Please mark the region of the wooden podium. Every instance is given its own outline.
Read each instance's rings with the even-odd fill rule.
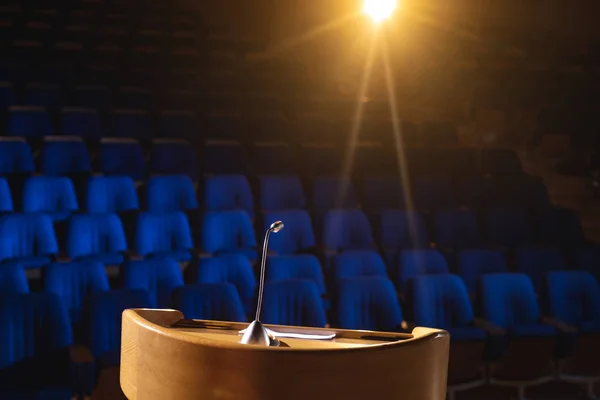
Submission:
[[[238,332],[249,324],[184,319],[181,312],[174,310],[133,309],[123,312],[120,383],[125,395],[130,399],[239,399],[252,400],[369,399],[444,400],[446,395],[446,382],[449,348],[449,335],[446,331],[416,327],[411,334],[266,325],[270,329],[283,333],[296,333],[318,335],[336,335],[332,340],[314,340],[281,338],[279,347],[256,346],[240,344]]]

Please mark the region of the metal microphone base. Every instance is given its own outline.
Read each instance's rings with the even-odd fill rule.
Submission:
[[[245,344],[262,346],[266,346],[277,347],[280,343],[278,339],[268,334],[267,330],[261,322],[255,319],[246,329],[239,343]]]

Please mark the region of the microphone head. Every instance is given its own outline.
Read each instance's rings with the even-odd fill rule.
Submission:
[[[270,227],[269,229],[273,232],[276,233],[283,229],[284,227],[284,225],[282,221],[275,221]]]

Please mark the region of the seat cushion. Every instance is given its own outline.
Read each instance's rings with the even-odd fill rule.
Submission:
[[[86,261],[97,261],[105,265],[119,265],[123,263],[124,259],[123,255],[116,253],[104,253],[106,254],[86,255],[88,256],[78,257],[77,260]]]
[[[148,258],[170,258],[179,261],[191,261],[192,257],[190,252],[184,250],[181,250],[177,251],[171,251],[159,252],[151,253]]]
[[[26,256],[22,257],[17,257],[10,260],[20,264],[23,268],[28,269],[32,269],[44,267],[52,262],[51,258],[46,256]]]
[[[512,336],[520,337],[533,336],[553,336],[557,334],[557,331],[555,327],[549,325],[539,324],[533,324],[529,325],[524,325],[518,326],[513,328],[509,331]]]
[[[258,257],[256,251],[251,249],[234,249],[230,250],[223,250],[218,252],[218,254],[238,254],[242,255],[246,257],[251,261],[256,261]]]

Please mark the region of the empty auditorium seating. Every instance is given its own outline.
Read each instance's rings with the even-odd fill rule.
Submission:
[[[99,161],[100,171],[107,175],[125,175],[130,177],[136,181],[144,180],[146,173],[146,167],[143,152],[137,141],[130,139],[102,139],[99,154]]]
[[[193,183],[189,177],[185,175],[172,175],[170,176],[158,176],[150,178],[147,182],[146,189],[146,202],[148,210],[154,212],[165,212],[193,210],[198,208],[198,203]]]
[[[324,250],[330,252],[340,252],[346,250],[373,249],[375,244],[370,225],[366,216],[361,210],[331,210],[324,215],[323,220],[322,236]]]
[[[0,141],[0,175],[6,176],[15,175],[25,175],[33,173],[34,169],[34,164],[31,150],[28,144],[23,139],[18,139],[2,138]]]
[[[217,175],[206,177],[204,185],[204,204],[207,210],[212,211],[242,210],[252,217],[254,216],[254,202],[249,182],[243,175]]]
[[[185,316],[189,318],[224,321],[230,321],[243,322],[247,320],[245,315],[243,306],[235,286],[227,283],[206,283],[195,285],[188,285],[178,288],[174,292],[174,307],[184,313]]]
[[[567,269],[561,251],[550,249],[521,249],[516,252],[515,259],[516,271],[527,274],[531,280],[537,292],[542,291],[546,274],[551,271]]]
[[[385,264],[377,252],[370,250],[355,250],[353,251],[348,251],[336,256],[333,261],[333,275],[336,281],[348,278],[378,276],[387,278],[387,274]]]
[[[253,149],[254,172],[258,174],[273,175],[292,175],[297,173],[295,158],[292,148],[285,143],[279,142],[262,142],[255,145]]]
[[[144,212],[139,215],[135,240],[135,250],[141,255],[145,257],[169,257],[179,261],[190,261],[192,256],[193,243],[189,225],[186,217],[182,212],[162,213],[158,213]]]
[[[586,241],[585,236],[578,217],[573,211],[565,209],[553,208],[539,214],[538,219],[538,226],[541,244],[564,247],[570,247],[583,245]]]
[[[273,256],[269,256],[267,260],[266,281],[270,282],[273,281],[285,280],[304,279],[313,281],[317,287],[320,294],[326,293],[326,287],[321,265],[317,257],[309,254],[303,254],[301,255]]]
[[[429,236],[423,216],[419,212],[396,210],[386,210],[382,212],[380,219],[380,244],[389,261],[403,249],[418,248],[424,248],[429,246]]]
[[[210,140],[205,142],[205,146],[202,159],[202,169],[205,174],[244,174],[248,173],[250,169],[249,162],[246,152],[239,142],[228,140]]]
[[[317,286],[312,280],[304,279],[295,279],[291,280],[283,280],[271,281],[265,285],[264,300],[261,312],[261,320],[266,323],[282,325],[303,326],[324,327],[326,324],[326,316]]]
[[[49,115],[43,107],[25,106],[11,106],[9,109],[7,133],[12,136],[18,136],[30,138],[38,138],[47,135],[51,135],[54,130]]]
[[[61,112],[59,133],[62,135],[79,136],[85,139],[98,140],[102,135],[102,130],[98,113],[94,109],[80,108],[63,108]]]
[[[501,252],[493,250],[478,249],[480,250],[463,250],[458,255],[458,273],[462,278],[470,294],[474,296],[477,292],[481,276],[491,273],[500,273],[507,272],[506,262]]]
[[[407,204],[406,193],[405,195],[402,183],[399,178],[377,178],[374,177],[365,179],[362,188],[362,201],[364,209],[368,212],[373,213],[378,213],[388,209],[399,209],[403,207]]]
[[[139,209],[139,203],[133,180],[128,176],[94,176],[89,179],[87,184],[86,205],[86,211],[93,213],[117,213]]]
[[[29,293],[29,286],[26,274],[24,269],[20,264],[15,262],[16,263],[6,263],[0,267],[0,292],[4,296],[14,294],[24,294]]]
[[[124,259],[123,253],[127,250],[128,247],[126,242],[124,228],[118,216],[114,214],[102,213],[96,214],[85,214],[73,215],[69,221],[69,225],[66,249],[69,256],[74,259],[81,259],[98,261],[106,265],[118,265],[122,263]]]
[[[169,110],[160,112],[160,125],[159,136],[161,137],[175,139],[187,139],[195,143],[201,139],[197,130],[197,124],[191,112],[184,110]]]
[[[275,175],[260,176],[259,189],[259,206],[261,210],[270,211],[300,209],[306,208],[306,200],[300,179],[295,176]]]
[[[264,213],[263,222],[264,220],[264,230],[268,229],[274,221],[284,221],[285,228],[276,234],[270,236],[269,246],[269,250],[280,255],[285,255],[314,251],[316,243],[314,232],[309,214],[303,210],[289,210],[285,211],[276,211]]]
[[[87,174],[91,173],[92,170],[90,158],[84,142],[77,138],[71,138],[67,140],[59,138],[53,139],[47,138],[43,145],[41,153],[41,172],[47,176],[69,176]]]
[[[406,284],[413,278],[419,275],[428,274],[444,274],[449,272],[446,260],[438,251],[431,249],[423,249],[421,250],[406,250],[402,251],[399,258],[397,286],[400,290],[404,290],[406,288]]]
[[[25,89],[25,103],[29,106],[34,106],[45,107],[48,109],[52,109],[56,110],[63,106],[64,100],[62,91],[59,85],[43,83],[29,83]]]
[[[342,157],[338,148],[331,146],[324,146],[316,144],[307,144],[302,146],[300,156],[304,167],[303,170],[303,174],[310,177],[317,176],[336,176],[341,173]]]
[[[359,329],[393,331],[399,330],[403,322],[402,312],[398,303],[395,289],[391,281],[382,277],[360,277],[343,279],[339,283],[335,304],[337,316],[337,324],[343,329]]]
[[[40,268],[51,263],[53,258],[58,252],[58,246],[51,218],[43,214],[8,214],[0,217],[0,259],[4,261],[13,261],[18,263],[27,269],[32,268]]]
[[[0,212],[13,212],[13,204],[12,200],[11,193],[8,183],[4,178],[0,178]]]
[[[435,217],[435,221],[436,241],[441,247],[454,249],[469,248],[475,248],[479,247],[483,244],[476,214],[473,212],[460,210],[452,211],[451,210],[438,212]]]
[[[218,256],[206,258],[201,258],[198,262],[196,270],[197,282],[202,284],[209,283],[229,283],[234,285],[246,310],[251,310],[254,305],[255,293],[257,286],[256,280],[252,266],[248,258],[241,254],[224,254]]]
[[[194,148],[187,141],[165,140],[158,140],[153,143],[152,152],[150,158],[149,168],[151,173],[158,174],[184,174],[190,177],[191,181],[197,181],[199,176],[198,164]]]
[[[522,246],[531,244],[534,242],[532,225],[526,213],[518,210],[505,210],[497,209],[488,211],[486,215],[487,233],[488,240],[491,244],[508,247]]]
[[[318,177],[313,180],[312,191],[312,204],[316,212],[321,215],[327,211],[336,208],[355,208],[358,204],[358,199],[352,182],[348,179],[333,177]]]
[[[113,112],[111,116],[110,127],[107,131],[107,136],[118,138],[129,138],[139,140],[148,140],[151,136],[153,131],[151,118],[146,110],[130,109],[118,109]]]
[[[105,86],[97,85],[81,85],[74,88],[74,104],[79,107],[94,109],[101,115],[106,115],[111,108],[112,104],[109,90]]]
[[[581,270],[589,272],[596,277],[599,283],[600,281],[600,271],[597,266],[600,265],[600,247],[596,245],[590,245],[576,249],[573,254],[573,267],[578,270]]]
[[[72,324],[79,324],[82,319],[82,310],[85,302],[92,293],[109,290],[109,284],[104,267],[100,262],[88,260],[84,261],[53,263],[49,265],[45,268],[44,277],[45,292],[54,294],[60,297],[69,313]]]
[[[55,220],[64,220],[79,208],[73,184],[69,178],[63,177],[53,177],[35,176],[27,179],[24,184],[23,193],[23,203],[22,207],[23,211],[28,213],[39,212],[48,214]]]
[[[254,262],[257,258],[256,248],[257,244],[255,235],[250,218],[244,211],[236,210],[231,211],[209,212],[204,215],[202,230],[205,233],[202,238],[202,248],[204,252],[211,254],[242,254]]]
[[[138,289],[143,290],[149,293],[152,307],[159,308],[168,308],[172,307],[172,301],[173,291],[184,284],[182,272],[179,265],[175,260],[167,258],[138,261],[130,261],[125,264],[122,271],[123,281],[123,286],[128,289]]]
[[[440,208],[445,208],[452,207],[455,203],[452,185],[452,181],[447,178],[417,178],[413,184],[413,192],[414,206],[419,209],[424,210],[436,210]]]

